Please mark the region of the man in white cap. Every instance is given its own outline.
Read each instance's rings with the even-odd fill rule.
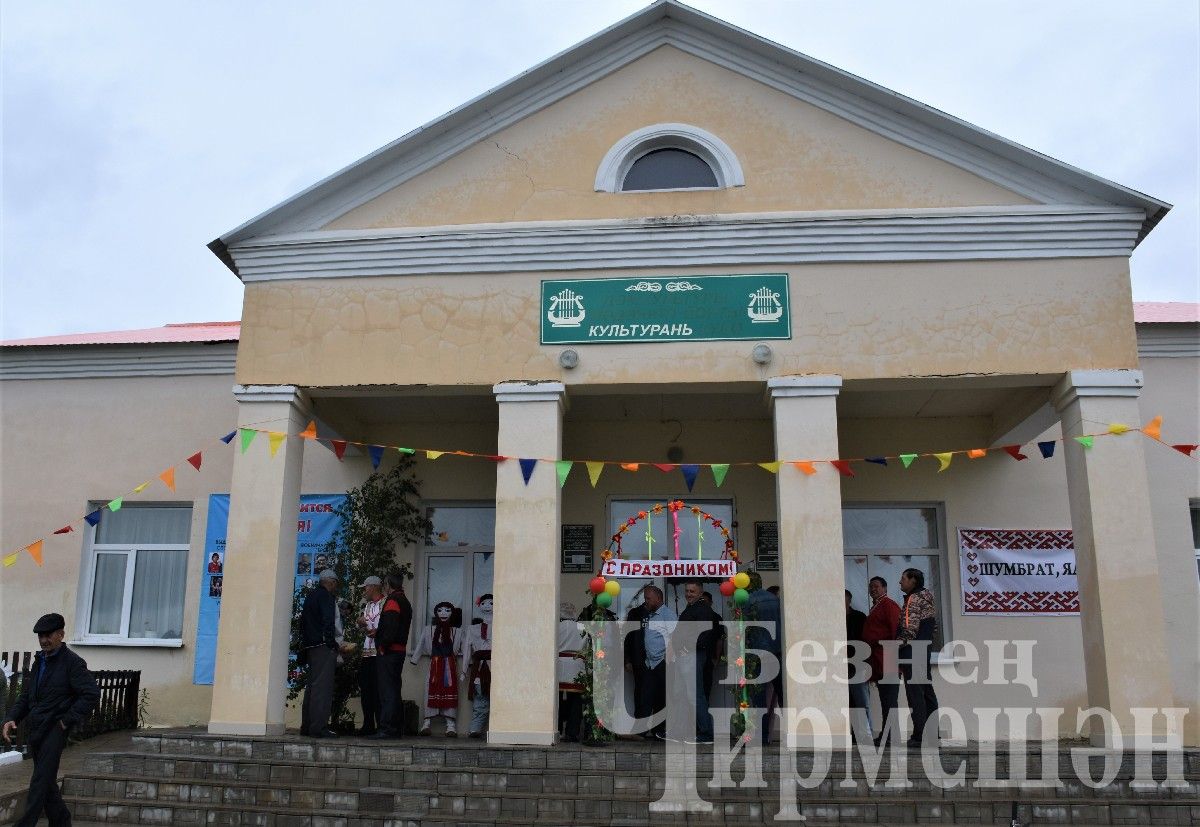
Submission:
[[[359,734],[365,736],[373,735],[377,730],[381,714],[377,661],[377,648],[374,640],[384,602],[381,579],[376,576],[368,576],[361,585],[364,595],[364,605],[357,624],[365,631],[359,669],[360,697],[363,714],[363,723]]]
[[[320,571],[318,585],[306,594],[301,614],[301,647],[308,664],[308,677],[302,712],[302,733],[317,738],[338,737],[329,725],[332,711],[334,681],[338,648],[336,626],[337,602],[334,594],[338,587],[338,577],[332,569]]]

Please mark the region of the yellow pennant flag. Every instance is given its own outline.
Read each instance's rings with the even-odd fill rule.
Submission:
[[[758,465],[771,473],[776,474],[781,466],[781,461],[776,461],[772,462],[768,462],[758,463]]]
[[[971,459],[975,459],[985,457],[987,452],[986,449],[972,449],[967,452],[968,457]]]
[[[597,461],[587,461],[585,463],[591,483],[592,487],[595,488],[603,470],[605,463]]]
[[[39,540],[24,549],[28,552],[35,562],[37,566],[41,567],[43,564],[42,552],[43,546],[43,540]]]
[[[299,437],[306,439],[317,439],[317,429],[315,420],[311,420],[303,431],[299,433]]]
[[[1121,435],[1131,430],[1130,426],[1122,423],[1113,423],[1108,426],[1107,433],[1115,435]]]
[[[274,457],[278,450],[285,440],[287,435],[283,432],[268,432],[270,457]]]
[[[150,484],[150,482],[144,482],[133,489],[132,492],[134,495],[140,493],[146,489]]]
[[[809,461],[797,461],[792,463],[796,468],[806,475],[816,475],[816,470],[814,464]]]
[[[14,566],[18,558],[19,552],[8,555],[3,558],[3,567],[9,567]]]
[[[942,453],[935,453],[934,456],[938,459],[940,466],[938,470],[939,473],[945,470],[950,466],[954,452],[944,452]]]
[[[1160,415],[1155,417],[1152,421],[1141,429],[1144,434],[1156,440],[1161,440],[1161,429],[1164,418]]]
[[[166,470],[159,475],[159,479],[173,492],[175,491],[175,471],[174,466]]]
[[[430,460],[435,460],[443,455],[446,452],[440,451],[425,450],[426,458]]]

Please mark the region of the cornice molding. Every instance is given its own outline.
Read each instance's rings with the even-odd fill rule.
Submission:
[[[200,345],[92,346],[33,346],[0,348],[0,380],[39,380],[129,377],[164,377],[198,375],[233,375],[235,371],[237,343],[225,343]]]
[[[1137,325],[1137,344],[1139,357],[1164,358],[1200,358],[1200,323],[1143,323]]]

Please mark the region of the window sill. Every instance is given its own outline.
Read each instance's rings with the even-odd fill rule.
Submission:
[[[68,641],[69,646],[92,646],[138,648],[167,648],[178,649],[183,647],[183,639],[115,638],[110,639],[102,638],[86,638]]]

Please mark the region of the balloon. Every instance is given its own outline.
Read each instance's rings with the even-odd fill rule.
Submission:
[[[720,584],[719,589],[722,595],[728,598],[733,596],[736,588],[731,580],[726,580]]]
[[[616,580],[611,580],[606,582],[604,590],[609,596],[614,597],[620,593],[621,589],[620,585]]]
[[[739,572],[733,576],[733,582],[736,588],[744,590],[750,583],[750,579],[747,573],[743,572]]]
[[[749,600],[749,594],[744,588],[739,588],[734,591],[733,600],[736,606],[744,606]]]
[[[612,605],[613,599],[612,595],[606,592],[602,592],[595,597],[596,603],[600,608],[607,609]]]
[[[604,592],[606,587],[606,581],[602,576],[597,576],[590,581],[589,588],[593,594],[598,595]]]

